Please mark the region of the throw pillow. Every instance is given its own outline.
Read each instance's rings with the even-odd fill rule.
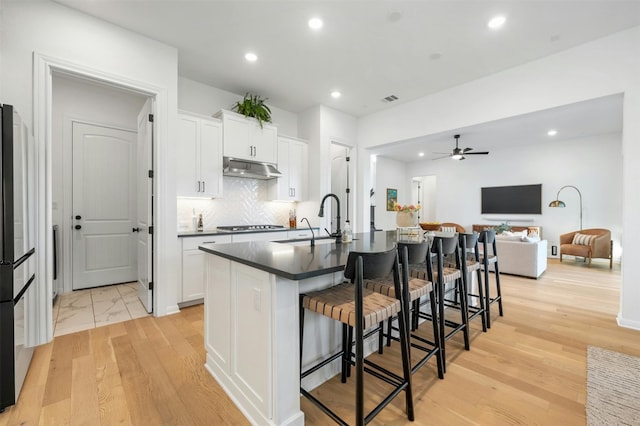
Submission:
[[[597,237],[594,235],[588,235],[584,234],[576,233],[573,239],[572,244],[577,245],[591,245],[592,240]]]
[[[533,235],[521,237],[521,241],[524,242],[536,242],[540,241],[540,237],[536,234],[533,234]]]

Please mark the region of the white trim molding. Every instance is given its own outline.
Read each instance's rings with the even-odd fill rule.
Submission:
[[[38,330],[34,344],[46,343],[52,339],[52,306],[51,302],[53,287],[52,232],[52,179],[52,74],[58,73],[113,86],[114,88],[144,95],[154,99],[154,108],[156,136],[153,159],[155,172],[154,187],[155,234],[156,240],[154,256],[154,284],[156,290],[154,296],[154,315],[160,316],[179,311],[176,300],[171,300],[175,292],[171,287],[177,281],[170,276],[175,269],[170,261],[175,262],[176,243],[175,236],[175,223],[170,214],[163,214],[171,209],[171,205],[175,206],[175,197],[170,194],[170,179],[165,171],[170,170],[169,139],[169,131],[170,109],[168,95],[168,89],[120,75],[105,72],[76,63],[34,52],[33,57],[33,129],[36,148],[37,215],[36,238],[37,269],[36,276],[46,282],[38,287],[38,304],[44,304],[33,310]]]

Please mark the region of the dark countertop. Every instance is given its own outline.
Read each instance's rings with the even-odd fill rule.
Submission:
[[[205,236],[218,235],[236,235],[241,234],[264,233],[271,232],[294,231],[304,231],[309,229],[307,228],[288,228],[284,228],[272,229],[260,229],[244,231],[227,231],[212,229],[201,231],[182,231],[177,234],[178,238],[191,237]],[[319,228],[313,228],[314,233],[318,234]]]
[[[359,233],[354,235],[354,242],[341,244],[331,243],[317,244],[313,248],[309,245],[296,246],[280,242],[269,242],[263,241],[221,244],[205,244],[198,246],[200,250],[213,254],[292,280],[300,280],[344,270],[349,251],[370,252],[388,251],[395,246],[396,238],[396,231],[381,231],[383,232]]]

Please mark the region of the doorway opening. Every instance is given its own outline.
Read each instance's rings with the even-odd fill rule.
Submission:
[[[436,222],[436,176],[419,176],[412,178],[412,190],[411,201],[415,200],[421,207],[418,211],[419,215],[419,219],[418,223],[427,222]]]
[[[140,299],[148,313],[152,313],[151,262],[153,251],[150,230],[153,199],[152,184],[152,140],[146,134],[153,105],[153,98],[144,94],[84,77],[53,71],[52,76],[51,112],[52,138],[51,152],[52,158],[52,222],[60,231],[60,243],[55,254],[57,274],[53,292],[57,294],[121,283],[134,283],[146,287],[146,291],[138,291]]]
[[[331,193],[337,195],[341,203],[341,210],[340,214],[343,223],[339,224],[340,229],[345,229],[346,222],[349,222],[351,230],[355,230],[355,220],[356,214],[354,206],[352,188],[356,186],[355,161],[351,147],[343,143],[332,141],[331,146]],[[335,200],[331,199],[332,207],[330,212],[335,212]],[[336,217],[335,213],[332,213],[331,218]],[[332,218],[332,229],[334,224]]]

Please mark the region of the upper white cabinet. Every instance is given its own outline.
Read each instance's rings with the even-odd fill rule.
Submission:
[[[201,197],[222,197],[223,185],[222,162],[222,121],[203,116],[187,113],[179,113],[179,139],[176,151],[177,165],[176,191],[178,196]]]
[[[278,137],[278,169],[283,175],[277,179],[273,179],[269,181],[269,199],[273,200],[288,201],[303,201],[306,196],[306,185],[307,187],[306,171],[308,168],[308,146],[306,142],[295,138],[284,136]]]
[[[223,125],[223,146],[224,156],[259,162],[263,162],[275,164],[278,160],[277,155],[277,127],[271,124],[263,122],[262,129],[257,120],[229,111],[221,110],[215,116],[222,119]]]

